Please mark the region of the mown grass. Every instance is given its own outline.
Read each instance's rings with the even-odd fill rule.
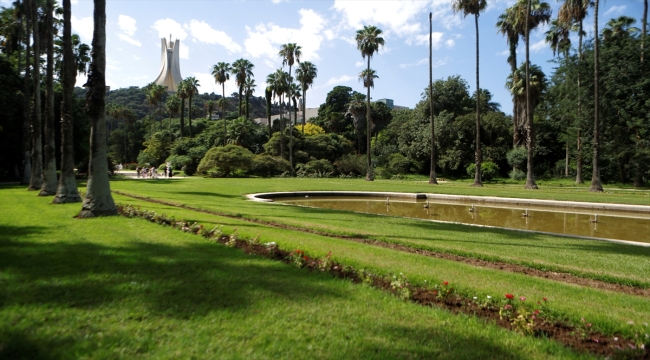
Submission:
[[[369,238],[424,249],[451,253],[489,260],[496,260],[525,265],[537,268],[565,272],[610,282],[650,287],[650,248],[599,241],[585,240],[515,231],[430,222],[419,220],[272,204],[247,201],[243,194],[258,192],[306,190],[351,190],[415,192],[429,190],[450,189],[443,186],[433,187],[410,182],[381,181],[369,182],[353,180],[329,179],[210,179],[194,178],[174,181],[123,181],[111,183],[114,189],[130,193],[251,219],[260,219],[335,234]],[[472,191],[476,188],[455,186],[452,190]],[[621,202],[627,199],[626,195],[620,195]],[[524,190],[520,193],[537,193]]]
[[[413,305],[374,289],[254,256],[184,233],[141,220],[116,217],[80,220],[72,218],[80,209],[80,204],[50,205],[51,198],[40,198],[21,187],[0,187],[0,307],[0,358],[255,358],[505,358],[514,359],[587,357],[572,352],[551,341],[521,336],[485,323],[472,317],[451,315],[445,311]],[[247,232],[263,231],[265,236],[281,235],[299,241],[292,233],[247,223]],[[364,261],[373,261],[375,248],[359,247],[358,255],[368,251]],[[216,222],[216,217],[199,220]],[[397,255],[394,267],[402,261]],[[199,217],[208,215],[186,212]]]

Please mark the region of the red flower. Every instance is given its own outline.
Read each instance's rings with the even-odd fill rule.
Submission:
[[[514,295],[512,294],[507,293],[506,295],[505,293],[505,297],[508,299],[513,299],[514,297]]]
[[[546,296],[545,298],[544,296],[543,301],[545,301],[546,303],[547,299]]]
[[[306,262],[307,261],[310,259],[306,256],[303,256],[303,258]]]
[[[444,281],[443,284],[443,285],[447,286],[449,284],[448,281]]]

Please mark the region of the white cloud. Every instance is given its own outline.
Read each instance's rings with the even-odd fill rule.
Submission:
[[[247,53],[256,58],[264,56],[269,58],[275,61],[279,60],[278,54],[281,44],[292,43],[296,43],[302,47],[302,54],[301,61],[311,61],[319,59],[318,51],[323,40],[323,33],[325,25],[325,20],[318,14],[312,10],[299,9],[301,28],[287,28],[281,27],[272,23],[266,24],[259,24],[253,29],[246,27],[248,36],[244,43]]]
[[[213,29],[210,25],[202,21],[195,20],[191,20],[189,25],[183,26],[190,31],[194,41],[197,41],[210,44],[217,44],[221,45],[231,53],[238,53],[242,51],[241,46],[233,41],[233,39],[225,33],[225,32]]]
[[[171,34],[173,38],[181,40],[179,52],[179,57],[185,59],[189,59],[189,49],[183,41],[187,38],[188,35],[181,24],[170,18],[162,19],[156,21],[152,26],[153,29],[157,30],[160,38],[165,38]],[[157,43],[156,46],[159,47],[161,43]]]
[[[343,75],[339,77],[333,77],[328,80],[323,86],[327,86],[336,85],[343,83],[349,82],[353,78],[347,75]]]
[[[400,68],[405,68],[422,65],[424,64],[428,64],[428,58],[424,58],[420,60],[413,63],[403,64],[399,64]],[[443,58],[445,59],[439,59],[434,62],[433,61],[432,68],[437,68],[447,64],[451,59],[448,57]]]
[[[618,15],[623,13],[626,9],[626,5],[618,5],[620,6],[612,5],[603,15],[603,17],[612,16]]]
[[[271,0],[273,4],[278,4],[284,1],[288,2],[288,0]]]
[[[134,36],[137,29],[136,24],[136,20],[126,15],[119,15],[118,20],[118,25],[122,32],[126,35],[130,36]]]
[[[124,34],[119,33],[118,36],[121,39],[135,46],[141,47],[142,46],[140,42]]]
[[[357,61],[355,64],[355,67],[361,67],[365,65],[365,62],[361,61]]]
[[[455,41],[452,39],[448,39],[445,43],[445,45],[449,48],[451,48],[455,46]]]
[[[546,43],[545,39],[543,39],[531,45],[530,46],[530,50],[534,52],[540,52],[547,48],[548,46]]]
[[[407,39],[406,43],[410,45],[414,43],[417,45],[428,45],[430,36],[431,34],[432,41],[432,45],[434,49],[439,49],[442,45],[444,33],[440,32],[433,32],[430,34],[418,35],[413,38]]]
[[[510,52],[509,50],[506,50],[496,53],[496,55],[501,56],[507,56],[511,53]]]
[[[200,93],[211,93],[213,92],[220,95],[222,94],[222,88],[220,84],[216,83],[214,77],[209,73],[192,72],[192,75],[198,80],[200,85],[199,90]],[[232,78],[224,84],[226,96],[238,91],[235,81]],[[258,90],[262,88],[259,84],[255,91],[260,91]]]
[[[141,58],[136,55],[135,55],[132,57],[136,60],[141,60],[139,59]]]
[[[73,30],[80,35],[81,38],[89,43],[92,41],[93,35],[93,26],[94,22],[92,17],[87,17],[78,19],[72,14],[71,21]]]

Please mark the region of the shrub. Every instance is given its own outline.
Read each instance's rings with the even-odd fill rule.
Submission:
[[[334,164],[338,172],[342,174],[348,174],[353,173],[357,175],[361,175],[366,173],[367,168],[366,157],[362,155],[348,154],[343,156],[336,160]]]
[[[312,160],[305,164],[298,164],[297,168],[300,171],[302,171],[308,174],[319,173],[330,173],[334,171],[332,164],[328,160],[324,159],[319,160]]]
[[[319,134],[324,134],[325,132],[323,128],[317,125],[310,123],[306,123],[304,127],[304,134],[307,136]],[[298,130],[302,132],[302,124],[298,124],[294,127]]]
[[[245,173],[249,172],[252,164],[253,154],[247,149],[236,145],[228,144],[230,145],[210,148],[202,159],[197,169],[198,173],[213,176],[222,176],[227,177],[234,171],[241,171]]]
[[[289,171],[290,166],[288,161],[279,157],[275,157],[267,154],[260,154],[254,156],[252,162],[251,173],[258,176],[268,177],[281,174],[284,172]]]
[[[166,159],[166,162],[170,162],[172,167],[176,170],[180,170],[193,162],[192,158],[186,155],[172,155]]]
[[[386,167],[390,175],[405,174],[409,172],[411,165],[411,161],[400,153],[393,153],[388,158],[388,163]]]
[[[527,151],[526,147],[522,146],[518,146],[509,151],[506,155],[507,160],[508,164],[514,168],[521,169],[525,168],[527,163]]]
[[[522,180],[526,179],[526,173],[521,170],[517,169],[514,169],[509,172],[509,177],[513,180]]]
[[[499,167],[493,162],[490,161],[481,163],[481,181],[491,181],[494,177],[498,175],[499,171]],[[472,177],[474,176],[476,169],[476,164],[470,164],[467,168],[467,174]]]

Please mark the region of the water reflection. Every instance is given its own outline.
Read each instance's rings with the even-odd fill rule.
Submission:
[[[650,243],[650,214],[607,211],[590,212],[586,210],[569,210],[562,208],[550,208],[546,207],[528,208],[517,206],[488,206],[459,202],[437,202],[421,200],[411,200],[376,198],[352,198],[313,197],[308,199],[302,198],[285,198],[277,201],[284,203],[304,206],[413,218],[470,224],[562,234]]]

